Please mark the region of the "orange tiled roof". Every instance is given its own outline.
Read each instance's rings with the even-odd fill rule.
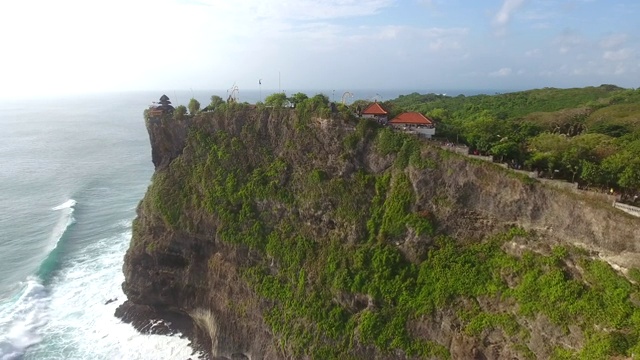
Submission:
[[[390,123],[395,124],[402,124],[423,125],[433,125],[433,121],[422,114],[418,112],[405,112],[400,114],[390,121]]]
[[[388,112],[384,110],[380,104],[376,102],[374,102],[365,109],[362,113],[364,115],[386,115],[389,113]]]

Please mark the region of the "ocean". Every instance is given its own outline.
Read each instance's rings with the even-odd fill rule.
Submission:
[[[123,257],[131,237],[131,225],[138,202],[142,199],[153,172],[149,142],[142,115],[144,108],[162,94],[132,93],[84,96],[71,98],[0,101],[0,359],[187,359],[193,354],[186,339],[153,335],[140,335],[129,325],[123,323],[113,316],[116,307],[126,299],[121,289]]]
[[[142,335],[113,316],[114,311],[126,299],[121,289],[123,257],[131,239],[131,223],[153,173],[151,151],[142,113],[147,106],[160,98],[162,92],[140,92],[136,93],[107,94],[43,99],[0,100],[0,360],[19,359],[186,359],[193,355],[186,339],[153,335]],[[186,105],[191,97],[198,99],[204,108],[213,94],[228,97],[223,91],[166,91],[175,105]],[[354,99],[377,99],[383,101],[414,91],[354,91]],[[239,100],[253,103],[274,91],[239,91]],[[310,95],[322,93],[339,101],[343,91],[304,91]],[[479,92],[458,92],[471,96]]]

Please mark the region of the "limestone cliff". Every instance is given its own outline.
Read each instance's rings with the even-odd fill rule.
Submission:
[[[339,115],[319,117],[307,111],[284,109],[254,109],[238,105],[183,120],[155,119],[147,122],[156,174],[139,207],[131,243],[125,258],[123,287],[128,299],[118,314],[146,331],[149,318],[168,318],[174,329],[184,331],[210,356],[235,359],[318,358],[361,358],[374,359],[439,358],[482,359],[543,358],[590,354],[627,355],[639,349],[640,317],[638,288],[604,263],[594,259],[601,257],[635,275],[640,263],[640,221],[594,199],[560,191],[493,164],[476,161],[366,121],[356,122]]]

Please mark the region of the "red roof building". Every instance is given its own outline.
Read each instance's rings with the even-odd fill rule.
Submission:
[[[389,122],[391,126],[405,130],[409,132],[416,133],[426,137],[431,138],[435,133],[435,125],[434,121],[428,118],[422,114],[418,112],[405,112],[397,116]]]
[[[421,125],[425,126],[434,125],[433,121],[422,114],[418,112],[404,112],[395,117],[390,123],[392,124],[413,125]]]
[[[388,112],[376,101],[363,110],[361,114],[363,118],[367,118],[374,119],[382,123],[386,123],[388,119]]]
[[[367,108],[362,111],[362,115],[385,116],[389,114],[388,113],[387,111],[383,109],[381,105],[376,101],[368,106]]]

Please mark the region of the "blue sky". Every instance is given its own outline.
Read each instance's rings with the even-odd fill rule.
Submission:
[[[14,0],[0,5],[4,18],[0,25],[0,80],[0,95],[24,94],[28,95],[145,90],[169,91],[179,89],[228,89],[235,83],[244,90],[258,89],[258,79],[262,79],[262,89],[277,89],[279,73],[283,89],[408,89],[425,91],[444,89],[493,89],[514,90],[544,87],[581,87],[606,83],[635,88],[640,86],[640,3],[636,0],[252,0],[105,0]]]

